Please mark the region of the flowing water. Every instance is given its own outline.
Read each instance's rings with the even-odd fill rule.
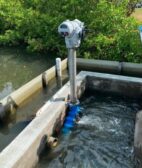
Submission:
[[[55,65],[55,57],[52,57],[48,55],[35,54],[31,54],[27,53],[24,49],[8,48],[1,48],[0,53],[0,99],[1,99],[6,96],[19,87],[32,79],[52,66]],[[47,89],[38,92],[29,99],[27,103],[20,108],[15,112],[10,115],[4,123],[0,123],[0,151],[2,151],[20,132],[28,125],[35,115],[35,114],[40,107],[49,99],[50,99],[53,94],[59,89],[59,85],[54,78],[53,80],[49,82]],[[63,72],[63,85],[67,80],[67,72]]]
[[[61,135],[59,144],[56,148],[45,151],[38,164],[35,168],[136,168],[136,162],[134,158],[133,151],[133,142],[134,130],[135,118],[136,112],[142,108],[140,100],[130,99],[126,97],[120,97],[112,95],[96,92],[94,94],[88,91],[87,91],[81,100],[81,106],[83,109],[83,115],[81,119],[78,123],[74,128],[70,134],[66,135]]]

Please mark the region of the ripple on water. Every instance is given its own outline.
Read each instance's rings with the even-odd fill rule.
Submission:
[[[55,167],[62,168],[135,168],[135,163],[133,155],[133,141],[134,127],[135,113],[142,107],[138,100],[130,99],[123,97],[117,97],[103,94],[99,93],[94,96],[89,94],[84,95],[84,96],[81,100],[81,105],[83,108],[83,116],[70,134],[65,136],[61,135],[60,139],[60,143],[57,148],[46,152],[37,166],[37,168],[57,168]]]

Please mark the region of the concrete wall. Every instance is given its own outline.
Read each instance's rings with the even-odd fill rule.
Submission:
[[[56,128],[62,126],[64,118],[67,105],[66,102],[70,93],[69,83],[68,83],[62,87],[53,97],[50,101],[46,102],[46,103],[42,108],[38,110],[36,117],[7,147],[0,153],[0,168],[31,168],[38,162],[39,156],[41,152],[49,138],[53,133]],[[78,75],[77,80],[78,96],[82,96],[81,95],[85,89],[85,80],[84,82],[85,76],[83,75]]]
[[[142,80],[141,78],[129,77],[117,75],[104,74],[96,73],[89,73],[87,76],[87,88],[91,90],[97,91],[108,92],[117,93],[115,94],[127,96],[135,98],[142,98]]]
[[[65,84],[53,97],[50,101],[46,102],[46,104],[37,112],[37,116],[19,135],[14,139],[12,143],[7,146],[0,154],[0,168],[32,168],[37,162],[40,154],[49,137],[53,134],[55,128],[61,126],[63,123],[64,118],[66,109],[66,101],[70,93],[69,83]],[[142,92],[142,80],[139,78],[124,77],[124,76],[106,74],[96,73],[83,71],[78,74],[76,79],[77,81],[77,90],[78,96],[81,96],[85,89],[85,88],[98,90],[100,89],[104,91],[116,91],[118,94],[119,90],[122,94],[122,90],[126,88],[126,86],[130,86],[131,89],[129,93],[140,96]],[[102,84],[107,80],[107,84]],[[118,86],[121,85],[121,87]],[[133,93],[136,92],[136,94]]]

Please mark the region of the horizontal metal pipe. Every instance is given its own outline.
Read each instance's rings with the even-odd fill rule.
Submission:
[[[142,77],[142,64],[134,63],[125,63],[124,61],[123,66],[124,67],[122,72],[125,76],[126,73],[126,75],[130,75],[138,77]]]
[[[87,70],[99,72],[110,73],[116,74],[127,75],[139,77],[142,77],[142,64],[132,63],[123,62],[113,61],[102,60],[86,59],[78,58],[77,61],[77,68],[82,70]]]

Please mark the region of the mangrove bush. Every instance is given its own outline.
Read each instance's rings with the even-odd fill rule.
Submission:
[[[33,51],[52,51],[56,52],[56,54],[64,57],[66,54],[66,50],[65,46],[64,41],[58,34],[57,29],[59,24],[63,21],[67,19],[71,20],[76,18],[84,22],[85,22],[86,28],[89,30],[79,50],[79,55],[86,58],[105,59],[123,61],[142,62],[142,46],[139,35],[137,22],[130,15],[134,9],[134,6],[137,0],[122,0],[124,1],[113,0],[56,0],[0,0],[0,45],[26,45],[28,50]]]

